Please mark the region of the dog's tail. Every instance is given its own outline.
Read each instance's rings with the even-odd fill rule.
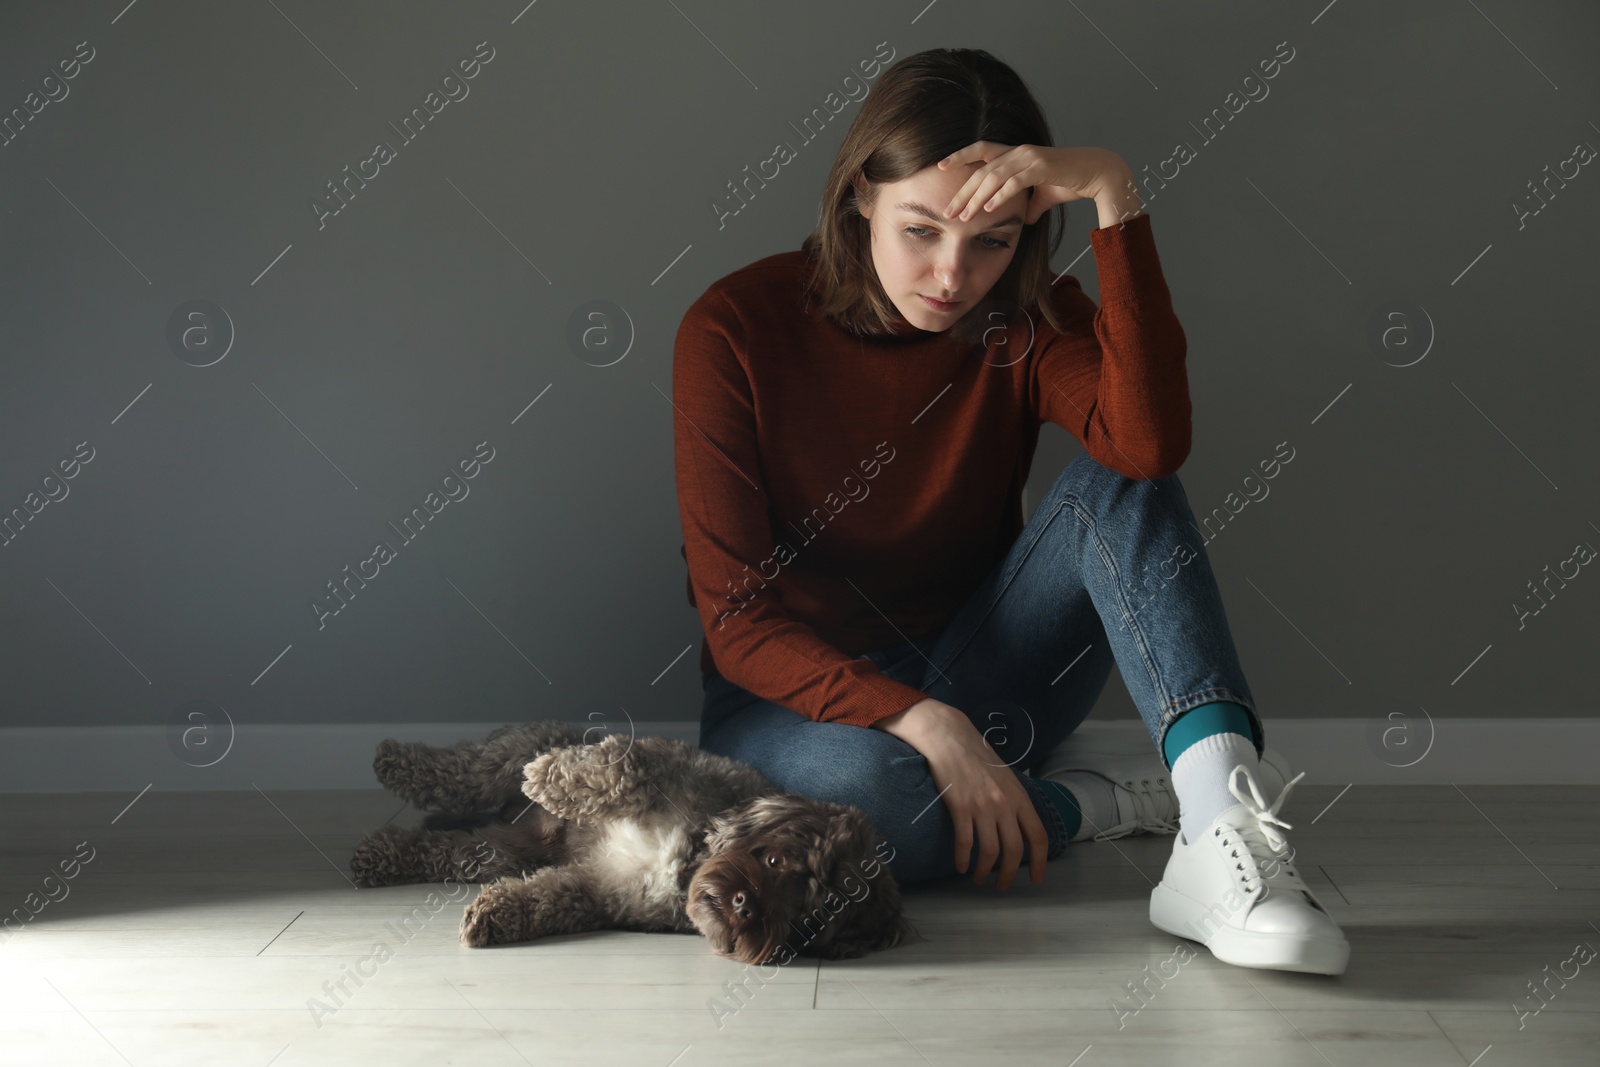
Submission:
[[[423,828],[431,830],[461,830],[472,829],[489,824],[496,818],[496,812],[456,812],[443,811],[429,813],[424,817]]]

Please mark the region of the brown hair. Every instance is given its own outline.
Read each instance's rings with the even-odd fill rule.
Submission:
[[[907,56],[887,69],[869,92],[843,140],[825,184],[817,227],[801,244],[811,261],[810,287],[820,299],[819,311],[857,335],[888,334],[903,320],[881,286],[872,262],[869,224],[858,208],[857,185],[870,190],[866,202],[871,205],[880,185],[902,180],[979,140],[1013,145],[1052,145],[1048,123],[1029,89],[1011,67],[982,49],[934,49]],[[1063,237],[1063,215],[1053,207],[1033,225],[1023,227],[1011,262],[984,299],[947,331],[967,343],[973,343],[992,325],[993,312],[1041,314],[1057,330],[1063,329],[1050,303],[1052,272],[1048,261]]]

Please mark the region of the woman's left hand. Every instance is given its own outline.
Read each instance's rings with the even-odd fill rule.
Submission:
[[[944,212],[946,219],[958,214],[964,221],[982,210],[991,210],[1025,188],[1034,188],[1025,210],[1025,224],[1031,225],[1056,204],[1079,199],[1093,199],[1110,183],[1132,177],[1131,169],[1118,154],[1103,148],[1023,145],[1011,146],[997,142],[979,140],[939,162],[941,171],[981,160],[985,165],[974,170]]]

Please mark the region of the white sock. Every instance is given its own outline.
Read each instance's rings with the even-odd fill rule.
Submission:
[[[1220,813],[1239,803],[1227,786],[1233,768],[1242,763],[1254,774],[1260,765],[1253,743],[1247,738],[1234,732],[1222,732],[1201,738],[1183,751],[1171,768],[1171,782],[1179,798],[1180,826],[1185,842],[1192,843],[1206,830]]]
[[[1078,804],[1082,818],[1079,830],[1070,840],[1074,842],[1086,840],[1117,823],[1119,818],[1113,783],[1102,775],[1087,771],[1066,771],[1049,777],[1069,790]]]

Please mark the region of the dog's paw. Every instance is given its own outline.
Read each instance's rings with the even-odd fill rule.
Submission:
[[[383,884],[376,879],[376,871],[370,857],[364,851],[364,845],[358,847],[350,862],[349,867],[352,881],[357,887],[364,888],[373,887]]]
[[[485,886],[474,901],[466,906],[459,930],[459,941],[467,947],[482,947],[528,940],[533,936],[529,926],[526,903],[503,882],[497,882]]]
[[[416,791],[417,770],[422,760],[422,753],[428,746],[417,742],[403,742],[392,739],[385,739],[378,744],[373,766],[376,778],[389,792],[409,800]]]
[[[370,835],[355,848],[349,865],[353,881],[359,887],[372,887],[401,884],[397,871],[395,851],[391,843],[379,835]]]
[[[602,813],[622,814],[636,807],[627,801],[636,788],[639,770],[628,757],[634,743],[631,735],[612,734],[595,744],[569,746],[548,751],[525,765],[522,792],[529,798],[562,819],[576,819],[596,816]]]
[[[566,750],[558,749],[543,753],[525,765],[521,789],[524,795],[544,809],[561,819],[574,819],[583,813],[573,794],[573,759],[563,756]]]

